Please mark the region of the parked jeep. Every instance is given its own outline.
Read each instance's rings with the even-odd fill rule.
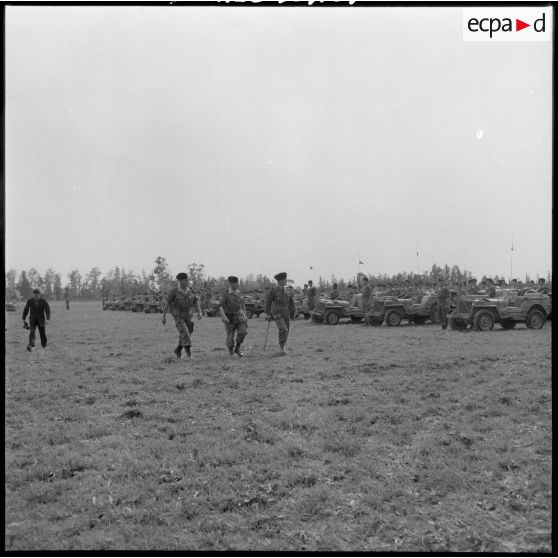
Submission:
[[[451,329],[458,330],[463,330],[470,326],[477,331],[489,331],[493,329],[495,323],[499,323],[504,329],[513,329],[517,323],[525,323],[527,328],[534,329],[541,329],[550,311],[550,297],[545,294],[530,292],[520,295],[511,292],[505,295],[494,298],[481,298],[477,295],[459,296],[456,307],[448,317]]]
[[[412,298],[399,298],[391,296],[375,296],[372,308],[366,312],[365,317],[366,322],[370,325],[380,325],[385,321],[387,325],[394,327],[399,326],[403,319],[421,326],[428,321],[435,323],[439,323],[437,294],[433,293],[421,293]]]
[[[316,323],[320,323],[324,322],[330,325],[335,325],[342,319],[348,319],[353,323],[361,323],[364,316],[361,308],[356,306],[351,306],[350,302],[343,300],[330,300],[325,298],[321,298],[316,301],[314,310],[310,312],[312,320]]]
[[[131,311],[136,312],[143,312],[146,303],[141,299],[137,299],[133,300],[131,306]]]
[[[144,313],[159,313],[163,312],[162,303],[157,300],[153,298],[149,298],[144,304],[144,308],[143,309]]]

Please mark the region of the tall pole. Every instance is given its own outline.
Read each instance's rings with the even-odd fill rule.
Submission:
[[[419,258],[418,245],[419,244],[416,244],[416,248],[417,264],[417,275],[420,276]]]
[[[361,265],[360,254],[358,254],[358,268],[356,280],[356,284],[358,287],[360,275],[360,267]]]
[[[512,233],[511,257],[510,258],[510,278],[509,282],[511,285],[511,281],[513,278],[513,253],[515,249],[514,248],[514,237]]]

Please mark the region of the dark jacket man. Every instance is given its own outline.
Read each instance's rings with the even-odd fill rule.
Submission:
[[[35,345],[35,336],[36,330],[38,327],[42,346],[44,349],[47,344],[47,340],[45,326],[50,322],[50,308],[47,301],[40,296],[40,290],[36,288],[33,292],[33,297],[27,300],[27,302],[24,308],[22,317],[24,324],[27,324],[26,317],[29,312],[29,327],[30,331],[27,349],[30,352]]]

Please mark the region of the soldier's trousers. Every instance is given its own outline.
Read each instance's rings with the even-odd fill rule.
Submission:
[[[289,332],[290,322],[290,311],[288,307],[284,307],[272,310],[272,316],[276,323],[279,330],[279,344],[282,348],[286,344]]]
[[[448,325],[448,309],[446,305],[444,304],[439,304],[438,308],[439,310],[439,314],[440,322],[443,328],[446,329]]]
[[[194,327],[193,323],[190,319],[183,317],[174,317],[175,321],[176,327],[179,333],[179,345],[185,347],[190,347],[192,343],[191,340],[191,335],[193,331]]]
[[[227,347],[230,349],[235,349],[235,344],[240,345],[242,344],[247,334],[247,323],[238,323],[230,322],[230,323],[224,323],[227,335],[226,340]],[[236,334],[236,340],[235,337],[235,332]]]
[[[40,325],[37,321],[33,323],[30,323],[29,346],[33,347],[35,346],[36,330],[38,327],[42,347],[46,347],[47,343],[46,330],[44,325]]]

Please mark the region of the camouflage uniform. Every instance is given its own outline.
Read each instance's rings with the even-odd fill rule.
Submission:
[[[226,335],[226,343],[231,355],[235,349],[238,352],[247,334],[247,321],[244,296],[237,290],[231,289],[222,295],[219,305],[224,311],[229,323],[225,323]]]
[[[287,342],[289,332],[291,311],[295,311],[295,307],[293,299],[287,288],[278,285],[270,289],[266,302],[266,312],[276,323],[279,330],[279,344],[282,350]]]
[[[179,333],[179,345],[183,347],[191,347],[191,337],[194,327],[192,319],[193,315],[193,307],[197,304],[198,300],[194,292],[189,286],[184,289],[174,288],[170,290],[167,298],[167,302],[171,314],[175,321],[176,327]]]
[[[316,287],[312,285],[308,289],[307,293],[308,299],[308,307],[309,311],[312,311],[315,307],[315,299],[317,295],[317,291]]]
[[[371,308],[373,299],[372,288],[370,284],[366,282],[363,287],[362,292],[362,308],[363,312],[367,312]]]

